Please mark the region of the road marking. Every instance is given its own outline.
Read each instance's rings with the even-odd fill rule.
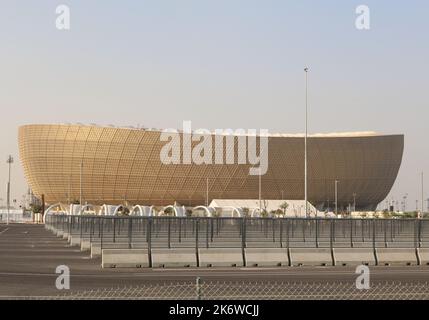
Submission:
[[[8,229],[9,231],[9,227],[4,230],[0,232],[0,234],[2,234],[6,232]]]

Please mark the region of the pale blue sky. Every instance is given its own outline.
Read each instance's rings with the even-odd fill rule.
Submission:
[[[310,65],[310,132],[353,131],[374,131],[405,134],[405,152],[399,176],[391,195],[399,200],[405,192],[409,193],[409,209],[415,209],[415,200],[419,197],[419,171],[426,170],[427,196],[429,198],[429,152],[426,142],[428,118],[429,48],[429,3],[425,1],[302,1],[197,0],[191,1],[78,1],[24,1],[0,0],[0,103],[3,116],[0,131],[0,158],[4,163],[0,172],[0,198],[6,199],[7,154],[12,153],[18,161],[17,127],[22,124],[72,122],[125,125],[144,125],[150,127],[180,127],[183,120],[192,120],[195,127],[214,128],[266,128],[273,132],[297,133],[303,131],[304,65]],[[68,4],[71,10],[71,31],[58,31],[55,27],[55,7],[60,4]],[[360,31],[355,28],[355,7],[365,3],[371,10],[371,31]],[[14,166],[13,197],[19,200],[27,188],[18,162]]]

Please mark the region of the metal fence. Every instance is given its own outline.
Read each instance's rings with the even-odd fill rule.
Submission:
[[[429,247],[429,219],[337,219],[315,218],[253,218],[153,217],[81,216],[51,215],[46,217],[46,225],[65,232],[73,236],[78,236],[82,239],[87,238],[93,242],[100,242],[102,248],[116,248],[121,246],[125,248],[226,248],[349,248],[420,248]]]
[[[0,223],[5,223],[9,220],[9,223],[28,223],[33,222],[32,212],[27,212],[27,211],[12,209],[11,209],[8,214],[7,209],[0,209]]]
[[[61,295],[46,297],[26,297],[30,299],[100,300],[220,300],[425,300],[429,299],[429,284],[425,282],[410,282],[376,281],[372,282],[369,289],[358,289],[353,281],[335,282],[312,282],[254,281],[201,281],[197,278],[197,281],[174,282],[160,284],[148,284],[132,287],[106,288],[66,293]]]

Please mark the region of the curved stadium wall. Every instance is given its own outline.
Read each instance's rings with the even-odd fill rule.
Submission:
[[[83,202],[94,204],[124,204],[167,205],[176,202],[185,205],[199,205],[206,203],[206,182],[209,178],[209,200],[214,199],[259,199],[259,177],[249,175],[250,164],[202,164],[161,164],[160,153],[164,143],[160,139],[161,132],[156,130],[74,125],[26,125],[19,128],[19,143],[20,157],[26,178],[35,195],[40,197],[43,193],[48,203],[77,201],[80,196],[80,177],[82,173],[82,186]],[[334,186],[335,180],[339,180],[338,197],[339,207],[344,208],[353,203],[355,193],[357,210],[373,210],[387,196],[396,178],[401,163],[404,144],[404,135],[354,135],[339,135],[313,136],[308,139],[308,153],[309,201],[319,209],[325,209],[329,202],[333,205],[335,196]],[[304,137],[271,135],[269,139],[268,158],[268,172],[261,177],[262,199],[282,199],[299,200],[304,198]],[[237,147],[237,136],[234,143]]]

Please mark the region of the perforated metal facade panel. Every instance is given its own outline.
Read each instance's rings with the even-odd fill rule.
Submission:
[[[160,142],[160,132],[134,129],[71,125],[27,125],[19,128],[19,139],[20,157],[28,183],[36,195],[44,194],[48,203],[80,200],[80,164],[83,163],[82,176],[83,201],[94,204],[119,203],[166,205],[176,201],[185,205],[206,204],[206,179],[209,178],[209,199],[258,199],[258,177],[249,175],[250,164],[210,165],[180,164],[163,165],[160,160],[160,151],[165,142]],[[387,196],[396,178],[402,159],[404,140],[403,135],[375,135],[371,136],[330,137],[311,137],[308,142],[309,158],[309,200],[320,209],[325,207],[329,199],[332,207],[334,196],[334,181],[339,179],[339,207],[345,207],[352,202],[355,192],[357,208],[371,210]],[[283,190],[284,199],[304,199],[304,139],[299,137],[282,137],[270,136],[269,140],[268,171],[262,178],[262,199],[281,199]]]

